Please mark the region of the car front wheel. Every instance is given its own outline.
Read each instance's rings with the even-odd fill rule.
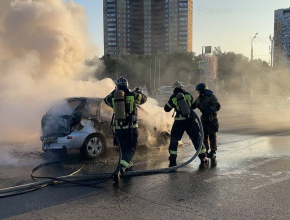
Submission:
[[[105,140],[101,135],[97,134],[93,134],[89,136],[88,136],[83,145],[81,151],[82,156],[86,159],[92,160],[95,159],[101,155],[104,151],[106,146],[105,141]]]

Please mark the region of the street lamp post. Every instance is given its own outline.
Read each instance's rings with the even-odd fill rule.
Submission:
[[[256,37],[258,34],[257,32],[253,38],[252,37],[251,46],[251,61],[253,61],[253,41]]]
[[[253,42],[256,37],[258,34],[257,32],[252,39],[251,44],[251,63],[253,60]],[[254,94],[254,77],[252,72],[252,94]]]

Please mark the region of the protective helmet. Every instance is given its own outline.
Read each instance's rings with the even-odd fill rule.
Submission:
[[[141,92],[141,90],[139,86],[138,86],[135,88],[135,92]]]
[[[204,91],[208,89],[205,83],[199,83],[196,87],[195,91],[196,90],[199,91],[203,93]]]
[[[117,86],[119,90],[121,86],[122,87],[128,88],[129,86],[128,80],[126,78],[122,77],[120,77],[117,81]]]
[[[182,83],[178,81],[175,81],[172,87],[174,89],[178,88],[182,89],[183,87]]]

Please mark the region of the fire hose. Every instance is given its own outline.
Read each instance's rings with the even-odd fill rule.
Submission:
[[[28,192],[34,191],[45,187],[51,185],[62,182],[67,183],[73,184],[81,186],[94,187],[112,178],[114,173],[86,174],[88,175],[81,174],[77,174],[80,173],[84,165],[82,164],[80,168],[76,171],[69,175],[58,177],[43,177],[45,176],[39,177],[32,174],[41,167],[56,163],[62,163],[60,162],[49,162],[51,163],[46,163],[38,166],[32,170],[31,178],[36,179],[46,179],[39,181],[8,188],[0,189],[0,198],[3,198],[21,194]],[[148,170],[132,171],[126,172],[121,176],[138,176],[156,174],[167,173],[175,171],[181,168],[186,166],[196,159],[202,147],[204,135],[201,122],[199,118],[193,110],[193,120],[196,119],[200,128],[200,138],[199,146],[194,155],[187,161],[177,166],[172,167],[155,169]],[[81,183],[84,181],[87,180],[94,180],[101,177],[106,178],[94,184]],[[116,169],[117,169],[120,163],[121,157],[121,148],[119,144],[119,161],[118,165]]]

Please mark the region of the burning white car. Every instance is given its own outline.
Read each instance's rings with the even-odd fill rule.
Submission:
[[[43,117],[41,122],[43,135],[41,137],[43,151],[56,150],[60,150],[79,149],[82,155],[87,159],[95,159],[105,151],[107,146],[113,146],[113,141],[114,137],[110,127],[111,119],[114,111],[104,103],[103,99],[97,98],[69,98],[60,101],[49,110]],[[156,144],[167,144],[170,136],[168,131],[160,131],[156,128],[143,123],[142,122],[142,117],[139,122],[139,145],[147,145],[149,135],[152,143],[152,137],[154,137]]]

